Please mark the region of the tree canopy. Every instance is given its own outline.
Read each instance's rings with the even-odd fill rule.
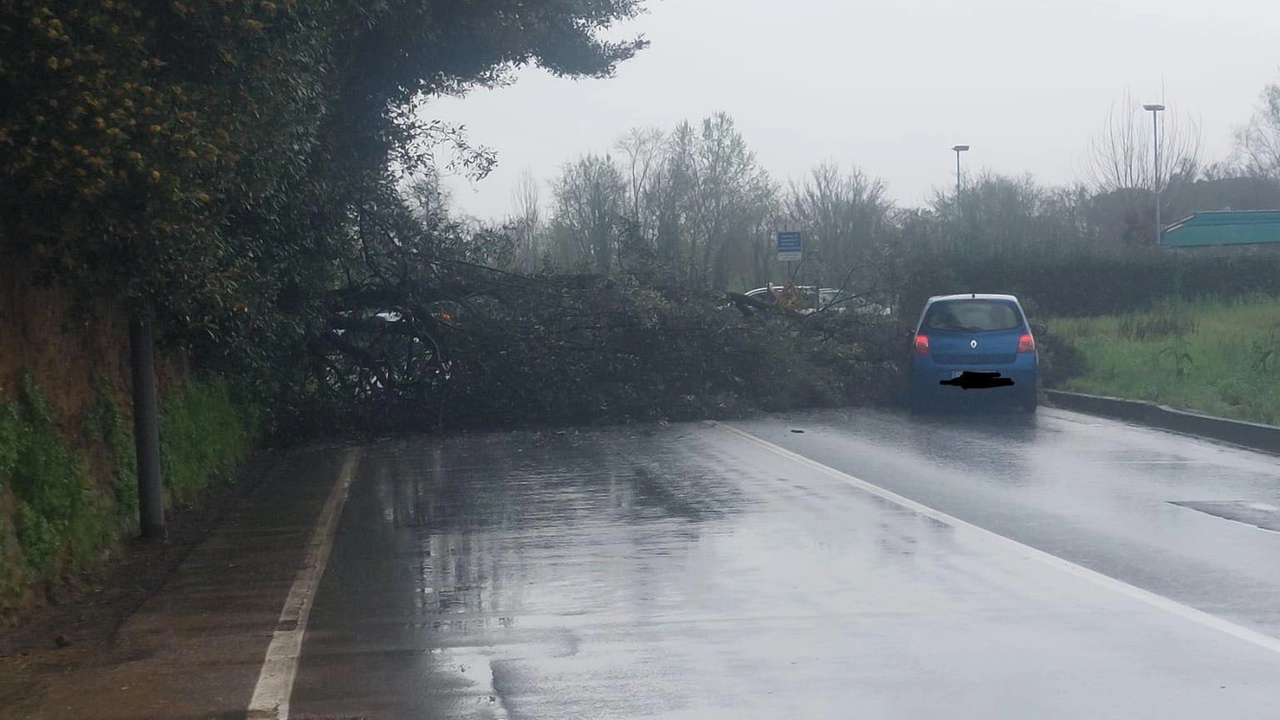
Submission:
[[[226,0],[218,3],[142,0],[16,0],[0,5],[0,196],[0,249],[88,301],[119,299],[133,313],[151,314],[165,338],[224,368],[254,367],[256,380],[305,387],[306,356],[331,364],[336,353],[360,367],[378,365],[356,336],[386,328],[373,320],[393,306],[420,342],[433,347],[425,305],[444,295],[439,260],[459,259],[470,230],[435,213],[414,213],[397,188],[403,174],[432,169],[433,149],[451,143],[478,175],[493,162],[455,130],[429,119],[430,97],[508,82],[514,69],[533,64],[564,76],[607,76],[646,45],[642,38],[607,40],[605,31],[641,12],[641,0],[468,1],[454,0]]]
[[[334,272],[352,246],[352,220],[378,196],[388,206],[393,161],[404,167],[423,161],[432,141],[449,138],[417,111],[423,98],[504,82],[512,69],[534,63],[558,74],[604,76],[645,45],[643,40],[605,41],[601,31],[640,12],[639,0],[559,0],[555,2],[384,0],[373,4],[351,0],[230,0],[219,3],[154,2],[146,0],[14,0],[0,8],[0,147],[0,210],[7,250],[31,252],[49,275],[80,288],[142,301],[185,324],[224,323],[279,293],[279,286],[313,284]]]

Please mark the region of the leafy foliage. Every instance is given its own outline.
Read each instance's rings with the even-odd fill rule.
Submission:
[[[626,190],[622,174],[611,158],[589,154],[566,166],[562,175],[552,186],[556,201],[556,213],[550,232],[555,239],[554,246],[562,267],[580,266],[587,270],[606,273],[614,269],[617,256],[617,246],[623,230],[623,214]]]
[[[1050,323],[1047,332],[1037,336],[1037,347],[1039,354],[1039,366],[1042,386],[1051,389],[1056,389],[1071,381],[1088,373],[1088,363],[1086,355],[1069,336],[1060,332]]]
[[[27,377],[17,402],[4,403],[0,416],[0,456],[4,462],[0,474],[9,487],[17,507],[15,532],[24,568],[39,578],[53,580],[93,564],[100,549],[111,547],[113,537],[110,516],[97,497],[88,478],[83,457],[65,441],[39,389]]]
[[[109,382],[105,378],[100,380],[96,389],[94,401],[87,415],[85,424],[86,436],[90,443],[101,443],[105,449],[111,472],[111,493],[118,519],[132,526],[136,520],[138,509],[138,496],[136,474],[136,459],[133,434],[128,426],[125,416],[115,397]]]
[[[235,258],[250,251],[224,221],[233,205],[260,202],[272,183],[302,176],[307,154],[301,140],[314,132],[318,93],[325,68],[325,37],[313,28],[330,3],[240,2],[214,4],[155,3],[126,1],[53,3],[42,0],[20,0],[0,10],[0,94],[17,100],[0,109],[0,166],[10,240],[33,253],[46,270],[83,293],[104,292],[156,303],[184,319],[214,320],[216,307],[242,311],[246,300],[238,282],[248,271]]]
[[[38,387],[27,377],[16,401],[0,402],[0,500],[11,499],[14,508],[12,525],[0,512],[0,610],[7,610],[33,582],[63,583],[94,567],[117,546],[119,526],[136,527],[137,493],[131,434],[109,388],[103,384],[84,422],[90,449],[74,448],[63,436],[63,419],[54,416]],[[214,478],[224,475],[242,461],[258,437],[258,413],[232,400],[226,381],[198,379],[164,398],[162,405],[162,458],[171,502],[188,503]],[[87,453],[98,443],[102,443],[113,469],[110,499],[91,482]]]
[[[873,340],[875,329],[855,321],[841,326],[824,318],[792,316],[735,305],[722,294],[694,288],[674,279],[644,274],[514,276],[474,266],[455,264],[441,271],[466,290],[466,300],[436,311],[400,306],[395,317],[377,320],[378,332],[343,338],[370,350],[366,357],[386,361],[363,367],[343,366],[336,355],[326,373],[310,381],[311,395],[299,400],[290,431],[309,435],[345,423],[374,430],[432,427],[470,427],[686,419],[734,415],[752,408],[770,409],[881,400],[876,374],[892,371],[887,363],[868,362],[860,341],[880,348]],[[415,342],[414,326],[432,326],[434,343]],[[352,377],[364,378],[362,385],[342,381]]]
[[[906,257],[907,279],[900,292],[904,317],[918,313],[929,295],[957,292],[1010,292],[1032,301],[1045,315],[1081,317],[1147,310],[1181,292],[1183,300],[1212,297],[1227,299],[1259,294],[1275,296],[1280,275],[1280,254],[1265,249],[1210,251],[1180,254],[1152,251],[1137,253],[1087,253],[1054,257],[1021,252],[995,255],[984,253],[914,255]]]
[[[354,223],[398,223],[403,209],[385,201],[397,171],[430,166],[434,144],[454,141],[480,172],[490,160],[483,151],[472,151],[451,128],[418,117],[422,97],[503,82],[512,68],[535,62],[558,74],[604,76],[645,45],[642,40],[604,40],[600,31],[639,12],[638,0],[571,0],[551,4],[504,0],[475,5],[392,0],[371,5],[353,0],[233,0],[214,4],[134,0],[16,0],[0,7],[0,95],[10,100],[0,107],[0,223],[8,249],[35,255],[45,273],[90,298],[106,295],[130,299],[134,310],[154,313],[171,342],[253,351],[252,338],[283,335],[295,343],[320,334],[324,295],[343,286],[345,265],[364,263],[371,246],[351,232]]]
[[[218,378],[205,378],[191,381],[162,399],[160,429],[162,474],[170,500],[177,505],[189,504],[212,481],[223,479],[244,461],[259,438],[260,422],[257,412],[251,408],[247,409],[233,400],[226,381]]]
[[[482,176],[493,156],[422,112],[425,98],[503,83],[515,68],[535,63],[559,75],[606,76],[645,45],[644,40],[604,38],[611,25],[640,13],[640,0],[494,0],[482,3],[337,0],[228,0],[218,3],[136,0],[16,0],[0,5],[0,208],[0,252],[7,258],[33,258],[40,279],[72,291],[87,309],[103,300],[154,320],[167,351],[187,354],[197,368],[235,378],[235,384],[205,378],[163,399],[162,458],[172,500],[191,502],[213,473],[227,472],[256,438],[256,421],[239,410],[252,401],[342,397],[336,390],[306,385],[317,377],[336,378],[337,387],[360,386],[394,358],[407,360],[397,377],[418,374],[427,384],[444,361],[430,304],[458,295],[438,263],[454,258],[505,264],[509,245],[498,232],[465,232],[438,216],[417,217],[395,188],[403,175],[431,171],[439,145],[451,145],[465,168]],[[64,441],[33,387],[11,411],[0,412],[0,464],[9,494],[0,514],[23,557],[4,564],[6,588],[34,575],[49,579],[73,571],[112,542],[112,512],[87,479],[84,458]],[[127,430],[118,409],[104,394],[87,422],[91,443],[105,443],[115,474],[112,490],[120,513],[133,514]],[[382,312],[399,306],[418,310],[412,332],[383,333]],[[396,353],[396,339],[433,348],[427,355]]]

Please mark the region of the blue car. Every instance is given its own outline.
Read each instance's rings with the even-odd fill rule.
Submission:
[[[909,377],[910,406],[914,413],[942,404],[970,403],[989,400],[1015,407],[1026,413],[1034,413],[1038,405],[1038,355],[1033,331],[1017,298],[1003,294],[966,294],[931,297],[928,301],[913,332]]]

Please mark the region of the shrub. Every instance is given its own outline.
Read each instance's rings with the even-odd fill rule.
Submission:
[[[248,455],[257,441],[260,423],[256,412],[245,408],[233,400],[226,381],[218,377],[207,377],[190,381],[161,400],[160,413],[161,470],[170,500],[176,505],[185,505],[194,501],[210,482],[230,477],[232,472]]]
[[[90,481],[83,454],[73,448],[65,441],[41,393],[28,376],[22,380],[20,397],[16,403],[4,403],[0,415],[0,473],[7,479],[16,504],[15,533],[22,565],[34,575],[45,580],[55,580],[91,566],[101,551],[113,544],[112,523]]]
[[[314,383],[311,395],[293,400],[289,434],[337,433],[354,424],[378,431],[434,427],[503,427],[534,424],[581,424],[724,417],[756,409],[770,410],[876,401],[884,393],[883,364],[870,359],[881,349],[874,337],[881,329],[862,321],[798,315],[732,303],[725,295],[654,277],[551,276],[505,283],[490,303],[470,303],[471,311],[454,321],[439,339],[447,354],[437,371],[410,375],[393,387],[376,387],[365,395],[344,380],[359,367]],[[389,367],[412,364],[412,358],[389,357]],[[406,343],[406,356],[422,348]]]
[[[22,380],[18,399],[0,403],[0,612],[12,608],[32,586],[42,581],[53,585],[75,580],[80,573],[93,569],[117,544],[123,527],[136,527],[137,503],[136,467],[131,433],[123,411],[106,383],[100,384],[94,402],[83,421],[84,437],[90,448],[101,447],[110,464],[109,473],[95,485],[86,452],[69,443],[38,387],[29,377]],[[178,503],[191,502],[213,477],[226,477],[246,456],[258,436],[259,417],[231,399],[225,380],[208,378],[190,382],[166,396],[162,402],[161,457],[171,500]]]
[[[128,422],[108,382],[103,378],[96,387],[94,402],[86,418],[85,435],[90,442],[100,442],[105,450],[111,471],[110,488],[118,519],[131,526],[136,520],[138,509],[138,496],[136,478],[136,457],[133,434]]]
[[[1085,317],[1147,311],[1180,294],[1185,301],[1201,298],[1233,299],[1259,294],[1273,298],[1280,289],[1280,254],[1269,252],[1207,249],[1177,252],[1152,250],[1122,254],[1084,253],[1067,256],[1047,256],[1028,253],[935,255],[907,259],[908,279],[901,293],[906,316],[918,312],[929,295],[970,292],[1009,292],[1034,305],[1038,313],[1058,317]]]

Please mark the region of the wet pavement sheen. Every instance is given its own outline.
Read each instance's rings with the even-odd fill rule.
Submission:
[[[556,433],[504,433],[390,442],[366,449],[312,613],[292,698],[292,718],[1280,718],[1280,654],[1053,567],[975,530],[916,513],[711,425],[679,425]],[[1279,465],[1273,459],[1054,411],[1029,420],[913,420],[889,413],[820,413],[734,425],[771,442],[1004,536],[1273,635],[1280,635],[1280,534],[1176,505],[1172,501],[1277,503]]]

